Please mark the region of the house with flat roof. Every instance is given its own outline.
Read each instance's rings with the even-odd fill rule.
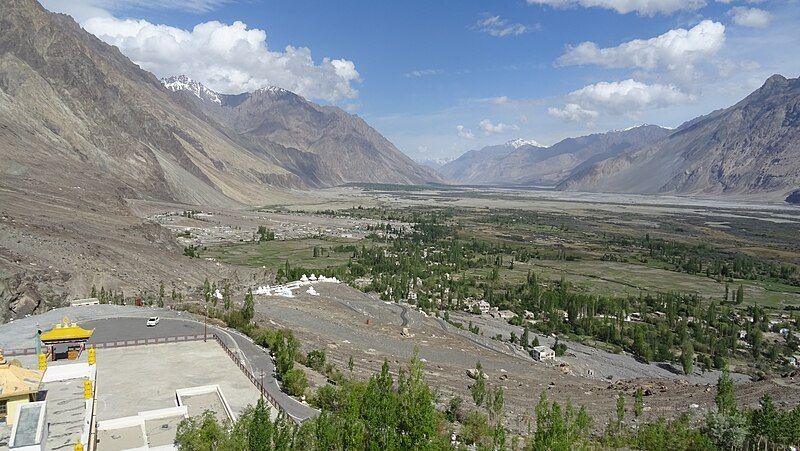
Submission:
[[[538,361],[551,360],[555,359],[555,354],[554,350],[546,346],[537,346],[532,349],[532,355],[534,359]]]

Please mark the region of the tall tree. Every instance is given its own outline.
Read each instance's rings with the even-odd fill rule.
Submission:
[[[717,389],[717,393],[715,396],[715,401],[718,411],[722,413],[729,414],[735,413],[737,409],[736,400],[734,394],[734,385],[727,368],[723,370],[723,372],[718,380]]]
[[[269,417],[269,411],[263,397],[260,397],[256,404],[247,434],[249,449],[254,450],[266,450],[272,448],[272,424]]]
[[[694,349],[691,341],[689,338],[685,338],[682,348],[681,361],[684,373],[688,375],[692,372],[693,368],[694,353]]]
[[[480,362],[476,362],[476,372],[475,383],[472,385],[471,390],[472,397],[474,401],[477,406],[481,406],[485,398],[486,392],[486,388],[485,375],[482,370],[482,366]]]
[[[254,300],[253,296],[252,289],[248,289],[244,299],[242,314],[245,319],[248,323],[253,319],[254,315]]]
[[[643,391],[641,387],[637,387],[637,389],[635,393],[634,414],[636,418],[640,417],[643,412],[644,405],[643,404]]]

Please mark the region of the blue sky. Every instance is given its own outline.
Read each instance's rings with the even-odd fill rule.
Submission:
[[[800,73],[800,4],[795,0],[768,0],[755,3],[744,0],[607,0],[406,1],[136,0],[43,0],[47,8],[72,14],[86,29],[119,48],[133,60],[160,76],[184,73],[221,92],[235,92],[272,84],[293,90],[317,102],[335,104],[361,116],[414,159],[452,158],[468,150],[521,137],[548,145],[566,137],[649,123],[671,126],[736,102],[774,73],[796,78]]]

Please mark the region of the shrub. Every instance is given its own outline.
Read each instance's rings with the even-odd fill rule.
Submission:
[[[285,373],[283,376],[283,384],[287,393],[293,396],[301,396],[305,394],[305,392],[309,385],[304,370],[297,368],[293,368]]]

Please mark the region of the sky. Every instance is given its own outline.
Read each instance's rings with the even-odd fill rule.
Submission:
[[[137,64],[160,77],[184,74],[221,93],[238,93],[272,85],[288,89],[318,103],[336,105],[365,119],[401,150],[418,161],[452,159],[466,151],[523,137],[549,146],[564,138],[625,128],[646,123],[674,127],[697,116],[732,105],[763,84],[775,72],[791,78],[800,76],[800,0],[335,0],[40,0],[47,9],[72,15],[83,28],[116,47]]]

